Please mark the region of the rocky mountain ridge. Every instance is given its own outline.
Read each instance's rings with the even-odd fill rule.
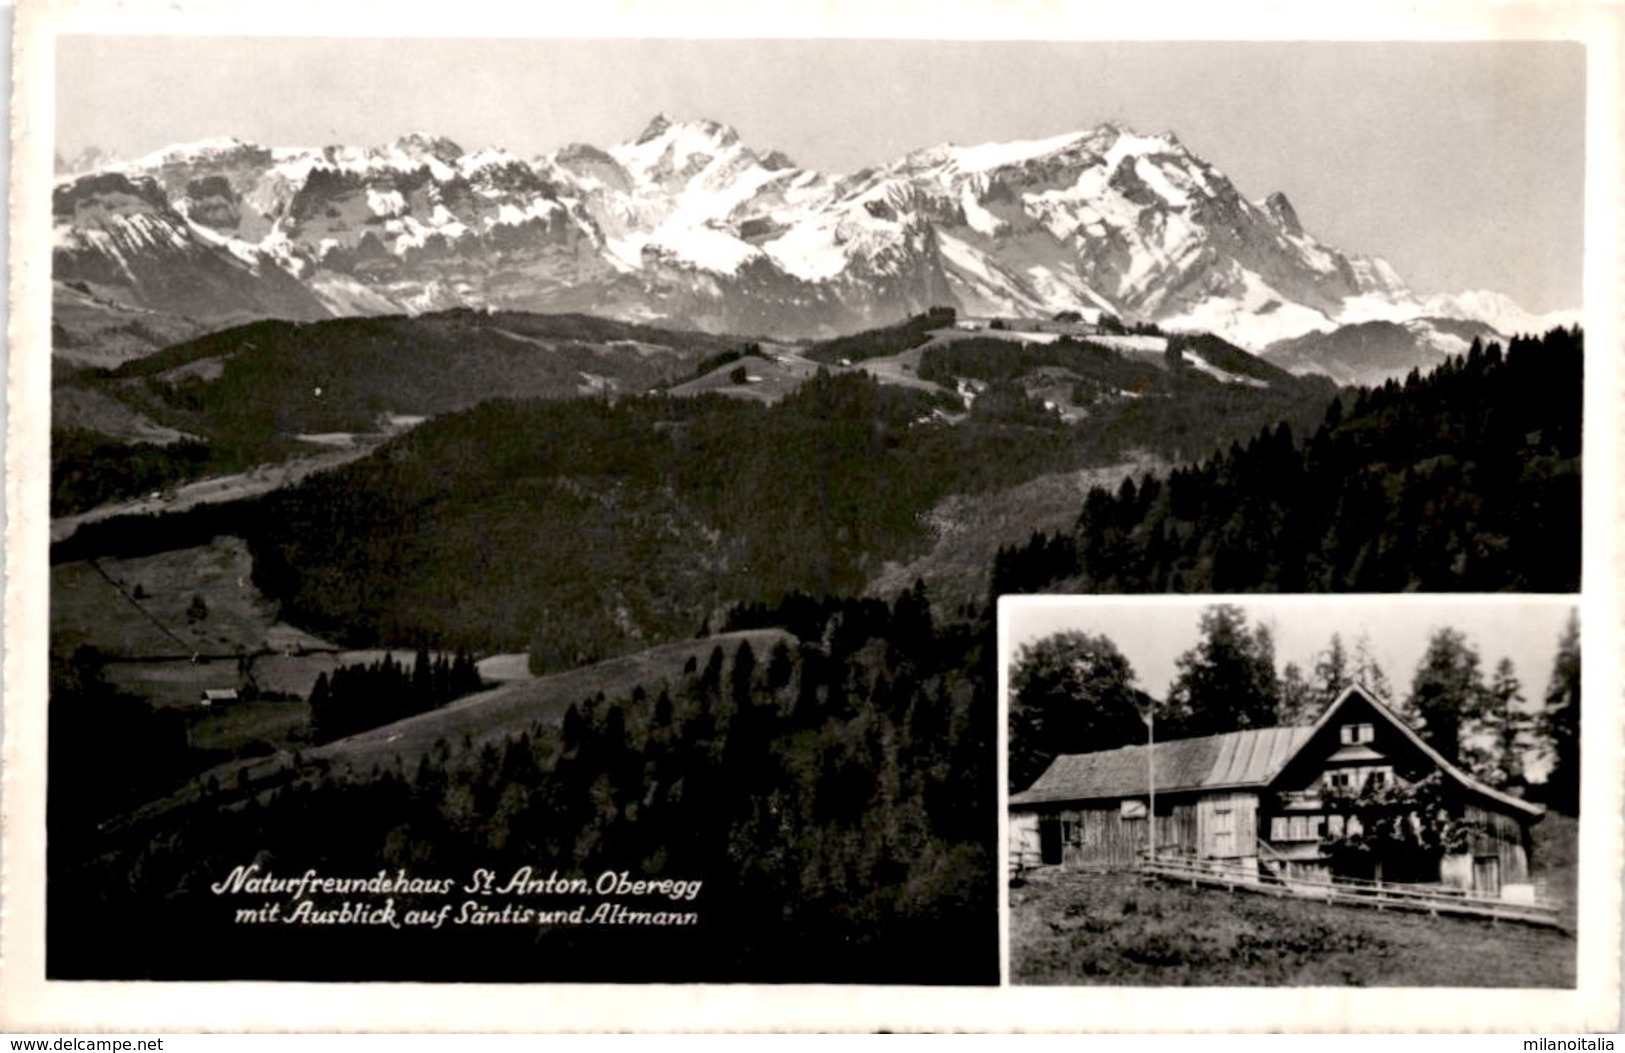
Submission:
[[[173,147],[127,162],[88,152],[58,178],[54,275],[113,300],[222,323],[258,315],[291,318],[430,311],[455,306],[594,313],[625,320],[781,337],[827,336],[890,323],[938,304],[967,314],[1048,317],[1064,310],[1215,333],[1253,351],[1352,322],[1410,323],[1430,317],[1480,320],[1500,330],[1523,313],[1496,293],[1420,299],[1382,259],[1346,254],[1312,237],[1283,193],[1250,202],[1222,172],[1189,151],[1172,133],[1144,137],[1117,123],[1041,139],[917,150],[882,166],[836,176],[802,168],[779,151],[750,148],[728,125],[658,116],[634,139],[606,148],[576,143],[528,161],[496,147],[470,152],[444,138],[418,133],[379,147],[270,148],[229,138]]]

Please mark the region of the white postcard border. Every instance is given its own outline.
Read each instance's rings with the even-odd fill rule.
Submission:
[[[0,965],[0,1030],[218,1030],[967,1030],[1225,1031],[1304,1030],[1568,1031],[1618,1028],[1621,740],[1619,430],[1620,376],[1620,11],[1614,4],[1382,3],[1324,9],[1312,3],[1146,3],[1126,12],[1091,3],[1041,2],[735,2],[516,6],[472,0],[456,4],[344,2],[23,2],[18,12],[12,125],[11,296],[6,493],[5,717],[0,792]],[[1589,711],[1585,714],[1581,964],[1578,991],[1251,989],[1084,989],[701,985],[533,985],[68,983],[43,981],[43,815],[50,294],[50,207],[54,39],[66,33],[376,35],[422,36],[695,37],[926,37],[968,39],[1404,40],[1575,39],[1588,45],[1586,314],[1587,336],[1585,559],[1582,605]],[[1005,729],[1000,724],[1000,786]]]

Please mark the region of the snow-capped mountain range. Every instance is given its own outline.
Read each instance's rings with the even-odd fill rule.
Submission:
[[[446,139],[414,134],[383,147],[268,148],[228,138],[174,147],[123,162],[91,152],[60,168],[55,193],[54,277],[123,303],[218,323],[265,315],[297,318],[422,311],[462,305],[591,313],[715,331],[790,337],[831,335],[891,322],[934,305],[953,305],[966,315],[1045,316],[1069,310],[1215,333],[1251,350],[1352,323],[1386,322],[1435,338],[1427,318],[1471,320],[1506,334],[1573,319],[1533,317],[1496,293],[1418,298],[1384,260],[1341,253],[1310,235],[1283,194],[1249,202],[1223,173],[1188,151],[1172,134],[1145,137],[1115,123],[1040,140],[929,148],[851,175],[831,175],[799,167],[782,153],[751,149],[730,127],[710,121],[676,122],[662,114],[635,139],[606,149],[577,144],[528,161],[496,148],[469,153]]]

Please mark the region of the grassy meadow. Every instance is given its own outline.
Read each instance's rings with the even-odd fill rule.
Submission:
[[[1030,871],[1010,888],[1010,980],[1015,984],[1193,986],[1297,986],[1571,988],[1576,983],[1576,942],[1568,932],[1519,924],[1381,911],[1160,882],[1129,873],[1094,873],[1050,867]],[[1575,819],[1553,813],[1535,825],[1535,878],[1555,900],[1573,902]]]

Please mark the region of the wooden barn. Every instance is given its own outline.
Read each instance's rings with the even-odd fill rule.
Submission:
[[[1343,693],[1312,726],[1257,729],[1056,758],[1030,788],[1009,798],[1011,861],[1021,864],[1111,868],[1133,866],[1150,847],[1153,827],[1156,853],[1310,880],[1344,877],[1448,885],[1486,895],[1520,896],[1529,889],[1529,826],[1543,814],[1542,808],[1486,786],[1444,759],[1371,693],[1354,686]],[[1329,852],[1327,839],[1358,831],[1358,818],[1330,805],[1329,798],[1387,785],[1413,786],[1436,773],[1452,814],[1469,829],[1466,843],[1399,872],[1384,872],[1381,858],[1364,869]]]

